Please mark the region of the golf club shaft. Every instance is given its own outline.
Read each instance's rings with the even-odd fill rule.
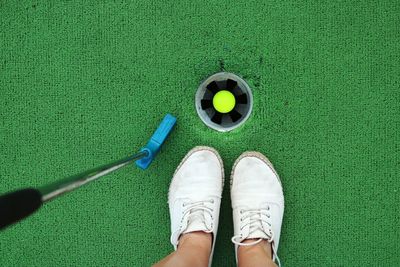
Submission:
[[[148,156],[148,152],[143,151],[136,154],[118,161],[84,172],[80,174],[69,177],[45,186],[38,188],[42,196],[42,202],[44,203],[53,199],[65,193],[73,190],[80,187],[85,184],[111,173],[127,165],[128,165],[134,161]]]
[[[27,217],[32,214],[37,210],[45,203],[65,193],[80,187],[85,184],[111,173],[129,164],[138,159],[145,158],[150,154],[146,151],[143,151],[136,154],[113,163],[96,168],[67,178],[37,189],[33,188],[27,188],[8,193],[0,196],[0,230]]]
[[[128,157],[110,164],[105,165],[61,180],[38,188],[26,188],[0,195],[0,230],[1,230],[31,215],[45,203],[63,194],[74,190],[88,183],[113,172],[135,161],[137,166],[143,170],[147,169],[160,150],[161,146],[165,141],[173,129],[176,123],[176,118],[170,114],[167,114],[150,139],[145,147],[142,148],[139,153]]]

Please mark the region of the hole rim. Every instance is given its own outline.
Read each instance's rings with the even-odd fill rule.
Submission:
[[[240,127],[248,120],[252,113],[253,109],[253,96],[252,91],[250,87],[244,79],[237,75],[233,73],[227,72],[219,72],[210,76],[203,81],[199,86],[195,95],[195,107],[198,115],[203,123],[208,127],[219,132],[229,132],[234,130]],[[232,122],[232,126],[223,126],[219,124],[215,123],[211,121],[211,117],[208,115],[207,111],[202,108],[201,102],[207,90],[207,86],[214,81],[226,81],[229,79],[236,81],[241,89],[243,93],[247,94],[248,98],[248,109],[245,115],[244,113],[242,117],[238,122]]]

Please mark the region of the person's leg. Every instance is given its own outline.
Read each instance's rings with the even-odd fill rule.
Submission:
[[[264,240],[256,245],[248,246],[240,246],[238,249],[238,266],[241,267],[276,267],[276,265],[273,261],[271,244]],[[247,243],[256,241],[253,239],[248,239],[242,242]]]
[[[185,266],[206,267],[211,264],[212,255],[218,228],[219,213],[224,175],[223,164],[218,152],[211,148],[207,147],[196,147],[189,152],[178,167],[171,182],[168,199],[171,223],[171,242],[176,251],[154,265],[158,267],[163,266],[172,266],[176,267]]]
[[[234,165],[231,176],[231,197],[233,210],[234,234],[232,241],[235,245],[235,249],[237,260],[239,267],[276,266],[274,260],[280,265],[279,259],[277,255],[284,209],[284,201],[282,185],[278,176],[272,165],[266,157],[257,152],[246,152],[240,156]]]
[[[193,232],[184,234],[180,237],[179,241],[179,245],[176,251],[172,253],[158,263],[153,266],[155,267],[185,267],[189,266],[198,267],[207,267],[209,263],[209,259],[211,251],[212,237],[210,233],[200,232]]]

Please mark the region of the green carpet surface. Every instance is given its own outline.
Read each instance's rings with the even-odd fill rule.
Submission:
[[[0,9],[0,193],[25,187],[38,186],[129,155],[142,147],[167,111],[178,117],[178,126],[149,170],[143,171],[130,167],[97,181],[46,205],[30,218],[0,233],[0,266],[149,266],[171,252],[167,193],[172,174],[183,156],[195,145],[209,145],[219,150],[225,163],[227,178],[234,161],[244,150],[257,150],[265,154],[274,164],[283,182],[286,204],[279,253],[284,266],[397,266],[400,262],[400,132],[400,2],[396,0],[370,1],[253,1],[246,0],[184,1],[15,1],[1,0]],[[209,129],[199,120],[194,107],[194,96],[198,86],[208,76],[221,70],[236,73],[248,82],[254,93],[254,110],[248,122],[235,132],[221,134]],[[233,232],[228,185],[225,186],[213,266],[235,266],[233,245],[230,241]]]

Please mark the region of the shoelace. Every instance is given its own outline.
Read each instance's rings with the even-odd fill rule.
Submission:
[[[176,238],[187,229],[189,223],[197,219],[199,219],[204,226],[206,227],[207,231],[211,232],[213,229],[213,221],[210,226],[207,225],[205,217],[205,213],[209,215],[211,218],[211,220],[213,220],[213,209],[207,206],[206,207],[206,203],[212,203],[213,205],[214,201],[213,199],[198,201],[187,202],[183,203],[184,210],[182,213],[181,226],[186,219],[186,226],[184,229],[180,228],[171,236],[171,238],[176,237]]]
[[[261,238],[253,242],[247,243],[241,242],[244,240],[249,236],[251,236],[254,232],[259,231],[263,232],[267,236],[267,240],[271,245],[273,254],[279,266],[281,266],[280,260],[276,252],[274,241],[274,234],[272,229],[272,225],[270,221],[271,216],[269,212],[270,208],[268,205],[267,207],[258,209],[243,209],[239,211],[242,215],[240,219],[241,223],[240,230],[241,231],[248,226],[250,227],[248,236],[244,236],[241,234],[232,237],[232,242],[239,246],[251,246],[260,243],[263,239]],[[263,223],[268,226],[266,230],[264,226],[263,228]],[[237,241],[241,239],[242,241]]]
[[[209,203],[213,204],[214,200],[210,199],[210,200],[201,201],[189,202],[185,202],[182,207],[185,207],[181,221],[182,223],[186,216],[187,224],[188,226],[189,222],[194,221],[198,217],[201,221],[206,227],[208,231],[212,231],[213,225],[212,221],[210,227],[207,226],[204,214],[204,212],[209,214],[212,220],[213,220],[213,209],[209,207],[206,206],[205,203]]]

